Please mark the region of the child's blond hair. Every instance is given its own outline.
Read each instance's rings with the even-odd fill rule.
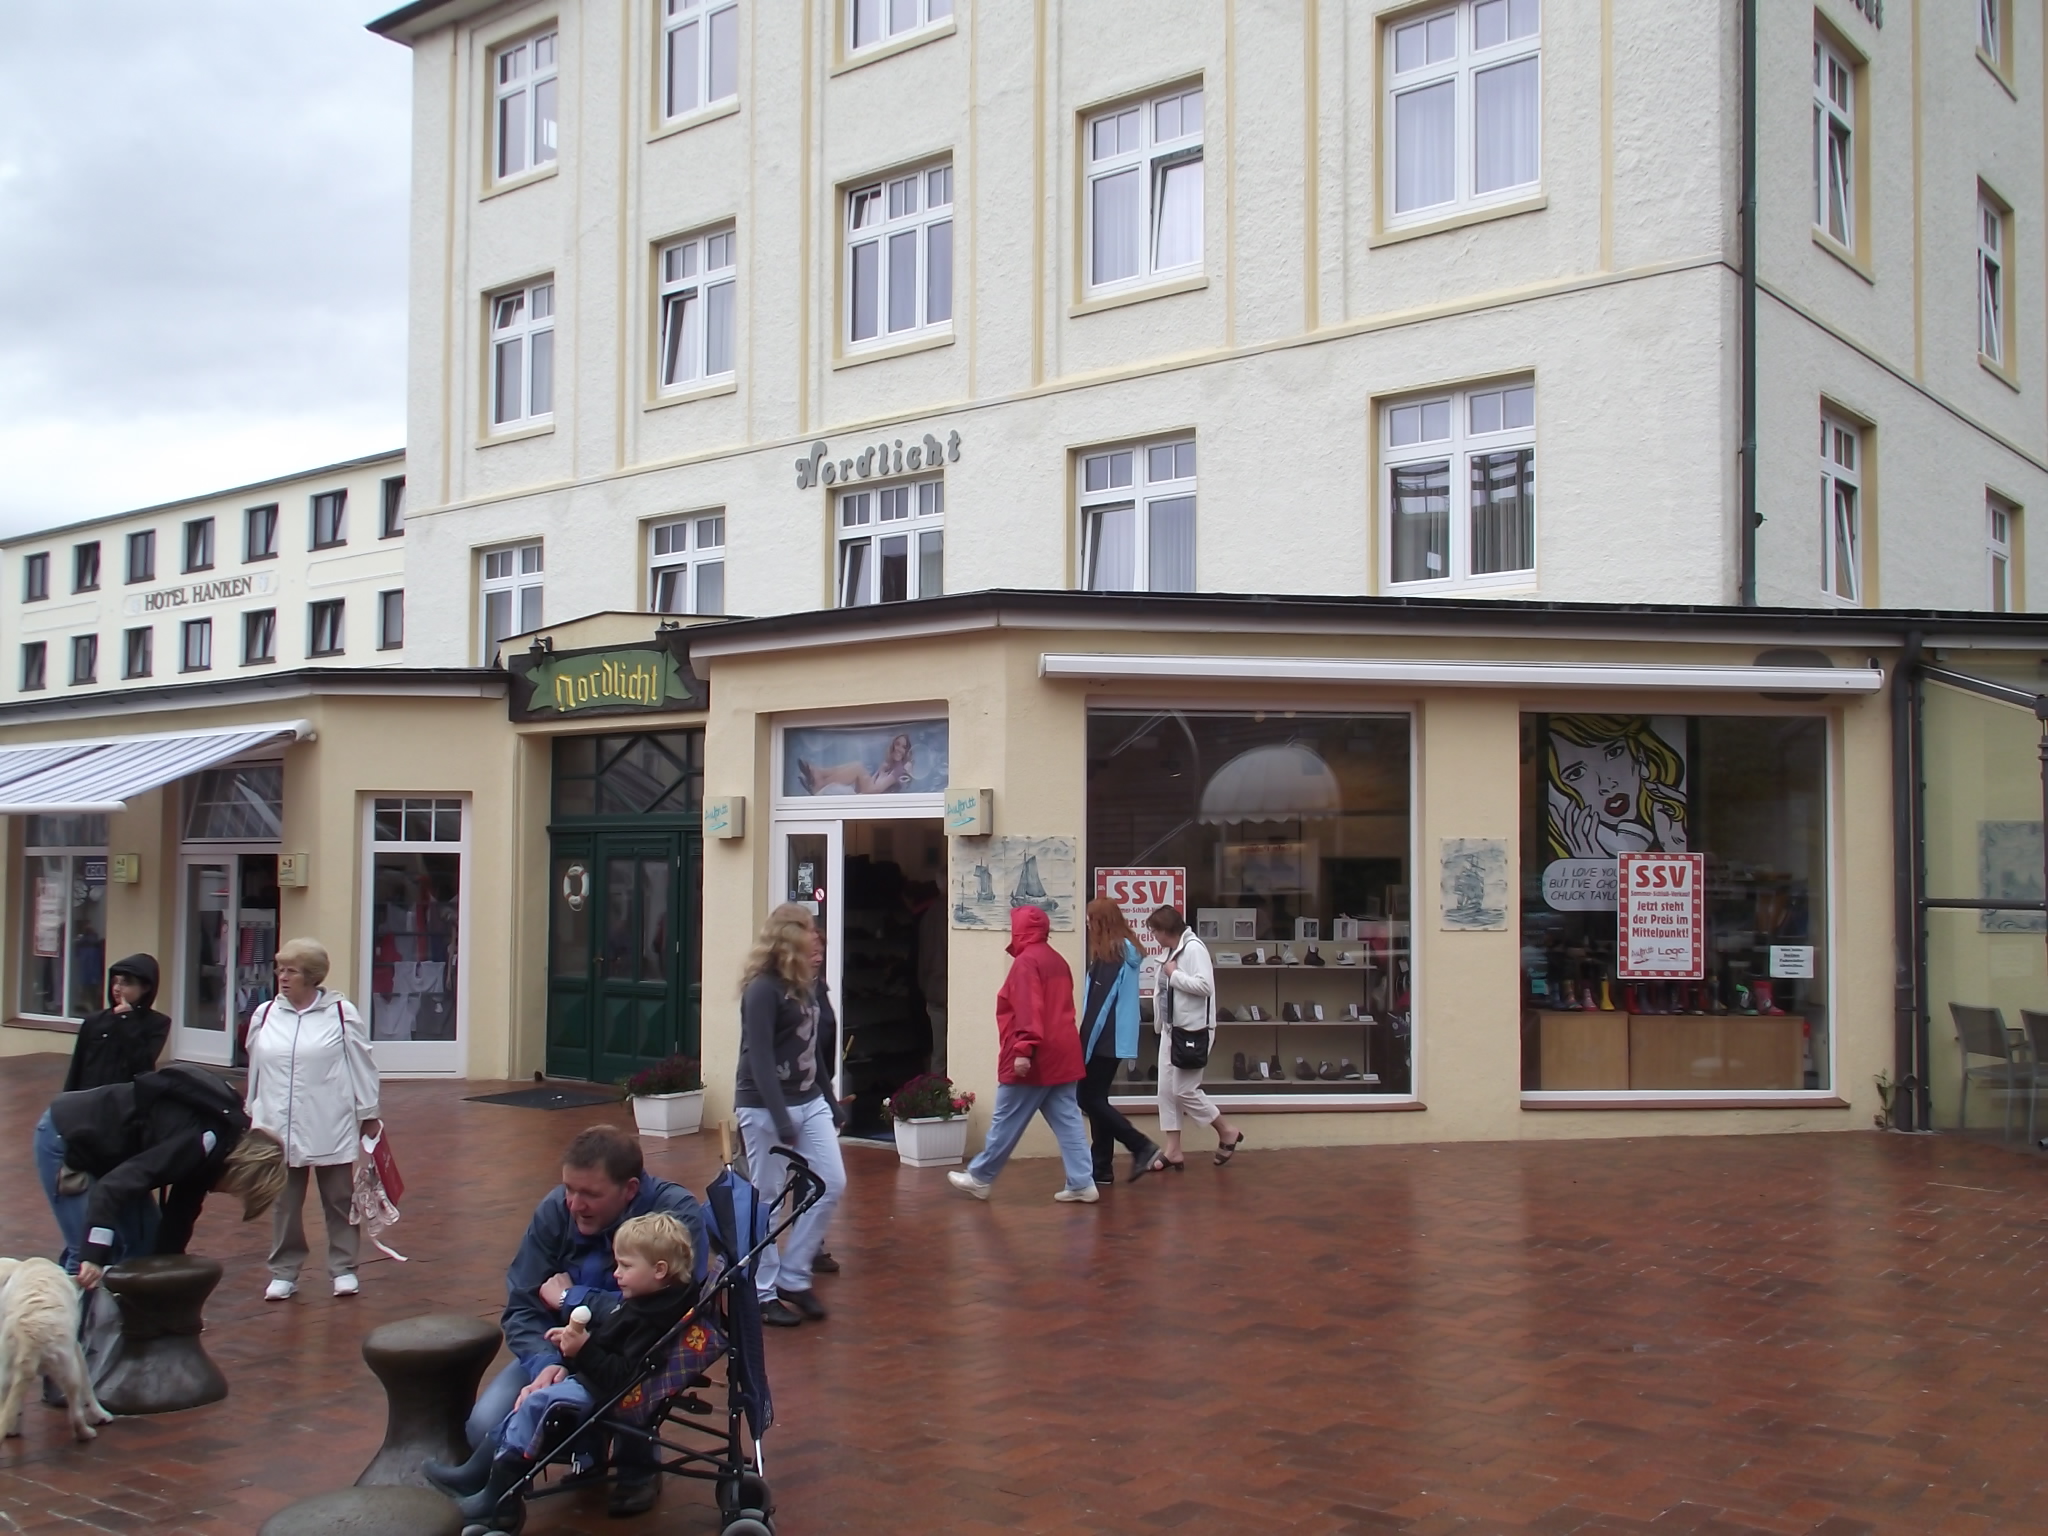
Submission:
[[[669,1273],[668,1285],[685,1283],[692,1277],[694,1266],[694,1248],[688,1228],[673,1215],[663,1212],[650,1212],[623,1222],[614,1235],[612,1246],[614,1253],[629,1252],[651,1264],[667,1264]]]

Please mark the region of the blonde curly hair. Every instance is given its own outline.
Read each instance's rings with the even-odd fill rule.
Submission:
[[[816,978],[810,949],[815,927],[809,908],[797,903],[784,903],[774,908],[765,919],[743,970],[740,985],[741,990],[758,977],[773,977],[791,991],[806,991]]]
[[[228,1155],[214,1187],[221,1192],[233,1194],[242,1200],[244,1221],[252,1221],[268,1213],[283,1193],[287,1180],[287,1171],[284,1149],[278,1138],[268,1131],[253,1128],[245,1133]]]

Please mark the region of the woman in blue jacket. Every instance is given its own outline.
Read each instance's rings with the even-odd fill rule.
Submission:
[[[1140,1132],[1110,1101],[1110,1089],[1118,1063],[1138,1057],[1140,951],[1134,934],[1117,903],[1107,898],[1097,898],[1087,905],[1087,983],[1079,1025],[1088,1072],[1078,1087],[1080,1105],[1091,1126],[1094,1182],[1112,1184],[1114,1147],[1120,1141],[1132,1154],[1131,1181],[1165,1166],[1159,1146]]]

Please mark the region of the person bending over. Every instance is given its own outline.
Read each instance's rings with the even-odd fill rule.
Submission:
[[[580,1417],[638,1381],[645,1355],[687,1312],[700,1294],[695,1279],[695,1246],[689,1229],[672,1214],[655,1212],[625,1220],[611,1237],[620,1302],[601,1319],[591,1323],[588,1307],[575,1307],[565,1325],[547,1330],[546,1339],[563,1358],[544,1368],[518,1394],[513,1409],[460,1467],[429,1461],[422,1468],[430,1483],[455,1496],[464,1519],[516,1529],[522,1500],[504,1497],[532,1469],[547,1412],[565,1404]]]

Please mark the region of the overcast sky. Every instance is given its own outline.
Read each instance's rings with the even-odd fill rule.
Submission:
[[[387,5],[361,0],[0,0],[0,532],[11,533],[214,490],[403,444],[410,53],[362,30]]]

